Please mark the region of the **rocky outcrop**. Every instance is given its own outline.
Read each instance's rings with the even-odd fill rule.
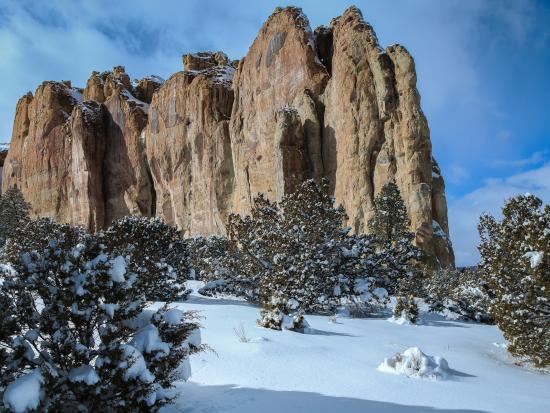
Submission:
[[[10,150],[6,159],[3,174],[3,189],[17,185],[31,205],[36,216],[51,216],[61,221],[82,225],[94,230],[101,228],[113,220],[129,214],[152,215],[152,181],[150,177],[143,147],[140,141],[141,132],[147,123],[147,105],[133,97],[131,93],[133,89],[123,69],[119,67],[112,72],[93,74],[84,90],[72,88],[69,82],[45,82],[32,94],[27,94],[18,102]],[[94,100],[84,100],[85,96]]]
[[[103,109],[97,104],[92,102],[81,106],[81,91],[71,88],[70,83],[45,82],[36,91],[34,96],[30,93],[21,98],[17,105],[12,139],[9,152],[4,164],[3,179],[4,190],[11,186],[17,185],[25,196],[32,204],[34,213],[39,216],[53,216],[64,222],[73,222],[95,229],[103,225],[103,207],[96,204],[95,196],[102,191],[94,186],[102,181],[101,164],[95,156],[101,154],[104,143],[103,138]]]
[[[372,214],[374,197],[387,181],[395,180],[408,207],[412,228],[417,234],[417,242],[432,260],[439,260],[443,265],[453,264],[452,249],[445,239],[449,251],[436,250],[432,221],[441,222],[444,234],[448,234],[445,199],[440,196],[442,182],[433,187],[431,145],[428,125],[420,106],[420,99],[416,86],[416,74],[413,59],[404,47],[397,44],[381,50],[372,27],[364,21],[358,8],[352,7],[331,23],[332,37],[324,30],[324,38],[332,38],[331,77],[324,93],[325,108],[323,140],[323,158],[325,173],[331,182],[336,200],[345,206],[349,216],[351,226],[358,232],[368,231],[368,221]],[[437,211],[432,209],[437,204]]]
[[[249,211],[253,196],[260,191],[272,199],[276,197],[275,148],[274,140],[277,121],[276,116],[277,112],[286,105],[292,105],[295,98],[307,89],[314,96],[320,96],[329,77],[326,70],[317,57],[315,50],[314,38],[307,19],[298,8],[292,7],[278,10],[269,18],[260,31],[247,54],[240,63],[233,82],[235,97],[230,125],[235,177],[235,188],[233,198],[233,209],[242,212]]]
[[[199,66],[191,55],[184,57],[185,67],[190,69],[171,76],[154,95],[149,111],[150,120],[145,133],[147,155],[155,185],[157,214],[171,224],[176,225],[187,234],[201,234],[224,233],[226,218],[230,210],[234,171],[231,152],[231,143],[229,135],[229,122],[233,101],[231,82],[235,69],[221,53],[211,54],[202,53]]]
[[[77,223],[97,229],[126,214],[159,215],[188,235],[223,233],[229,212],[249,213],[254,195],[262,191],[270,199],[280,199],[306,179],[328,179],[337,203],[343,204],[349,216],[349,225],[357,232],[367,231],[375,196],[387,181],[395,181],[405,199],[418,245],[425,251],[433,266],[450,266],[455,262],[450,242],[444,184],[439,167],[433,158],[428,125],[420,105],[414,61],[405,48],[396,44],[382,49],[371,26],[364,21],[360,11],[353,6],[332,22],[313,31],[299,8],[278,8],[263,26],[243,60],[231,62],[223,52],[205,52],[183,55],[184,70],[171,76],[167,81],[151,76],[132,83],[122,67],[115,67],[111,72],[93,73],[83,91],[72,87],[69,83],[46,82],[35,93],[24,96],[18,103],[11,148],[5,163],[3,188],[18,184],[38,215],[51,215],[62,221]]]
[[[276,197],[277,201],[281,201],[284,195],[290,194],[296,190],[303,181],[307,179],[307,152],[303,126],[299,116],[298,111],[294,108],[286,106],[276,113],[275,146],[275,164],[276,186]]]

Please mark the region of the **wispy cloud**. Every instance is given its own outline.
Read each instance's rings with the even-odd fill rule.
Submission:
[[[508,168],[518,168],[542,164],[547,158],[548,150],[534,152],[530,157],[520,159],[512,160],[495,160],[491,161],[491,166],[497,168],[505,167]]]

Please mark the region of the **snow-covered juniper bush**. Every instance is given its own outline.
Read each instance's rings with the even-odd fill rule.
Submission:
[[[412,294],[406,295],[398,295],[396,298],[396,303],[393,314],[397,318],[402,318],[413,324],[417,324],[419,317],[419,309]]]
[[[430,270],[424,280],[424,293],[426,300],[430,307],[430,311],[452,314],[462,319],[486,323],[492,323],[492,318],[489,311],[490,299],[489,291],[487,283],[475,268],[464,268],[460,269],[446,268],[444,269]]]
[[[272,202],[262,195],[256,196],[250,216],[243,217],[235,214],[229,216],[227,231],[231,245],[222,266],[230,270],[231,278],[228,282],[249,291],[249,297],[257,297],[262,309],[260,324],[271,328],[280,329],[287,321],[292,328],[299,328],[305,312],[332,312],[337,305],[361,293],[356,290],[357,277],[369,278],[374,272],[372,265],[373,245],[367,235],[353,236],[349,234],[350,228],[342,227],[347,218],[343,207],[334,207],[334,200],[328,191],[328,185],[325,181],[319,187],[313,180],[304,182],[295,192],[284,196],[280,203]]]
[[[491,312],[496,323],[509,343],[508,349],[514,355],[526,358],[538,366],[550,366],[550,205],[543,205],[542,200],[532,195],[527,194],[508,199],[502,210],[502,217],[500,221],[489,215],[482,215],[478,226],[481,240],[479,250],[481,255],[480,272],[487,279],[490,289],[494,296],[491,302]]]
[[[155,220],[140,218],[119,221],[103,234],[92,235],[82,229],[43,220],[29,222],[19,236],[27,234],[29,238],[36,238],[37,234],[46,235],[45,239],[22,240],[21,246],[10,248],[11,262],[1,266],[0,303],[4,312],[0,322],[0,392],[7,408],[15,409],[23,406],[45,412],[154,412],[170,401],[169,391],[174,381],[189,374],[187,356],[202,349],[195,315],[165,306],[155,311],[146,309],[151,298],[168,300],[180,292],[177,285],[172,286],[177,293],[159,287],[174,269],[168,269],[173,239],[155,244],[165,233],[165,226]],[[166,248],[164,255],[155,248]]]

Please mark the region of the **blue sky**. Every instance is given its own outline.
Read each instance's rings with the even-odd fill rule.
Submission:
[[[352,4],[356,4],[376,30],[382,47],[396,42],[405,45],[415,57],[423,108],[429,121],[434,151],[446,177],[451,232],[458,264],[473,264],[477,261],[475,225],[480,212],[497,213],[505,197],[529,191],[550,202],[550,0],[428,0],[284,1],[258,0],[214,1],[70,1],[52,0],[48,1],[0,0],[0,78],[4,79],[0,93],[0,141],[9,141],[16,101],[24,93],[34,90],[44,80],[72,80],[74,85],[83,86],[93,70],[104,70],[123,64],[131,77],[138,78],[152,73],[165,77],[181,69],[181,53],[203,50],[222,50],[234,59],[245,55],[259,28],[276,6],[293,4],[302,7],[313,27],[328,23]]]

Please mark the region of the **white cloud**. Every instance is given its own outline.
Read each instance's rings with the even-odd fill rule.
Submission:
[[[495,160],[491,162],[491,166],[496,167],[506,167],[519,168],[528,166],[532,166],[540,164],[545,161],[548,151],[546,150],[534,152],[530,157],[520,159],[512,160]]]
[[[461,197],[450,201],[449,206],[449,218],[450,228],[456,259],[457,265],[475,265],[479,259],[477,248],[479,241],[477,230],[477,224],[482,213],[489,213],[498,217],[505,200],[510,197],[520,194],[531,193],[539,197],[547,204],[550,200],[550,162],[540,167],[504,178],[496,178],[488,179],[483,186]]]

